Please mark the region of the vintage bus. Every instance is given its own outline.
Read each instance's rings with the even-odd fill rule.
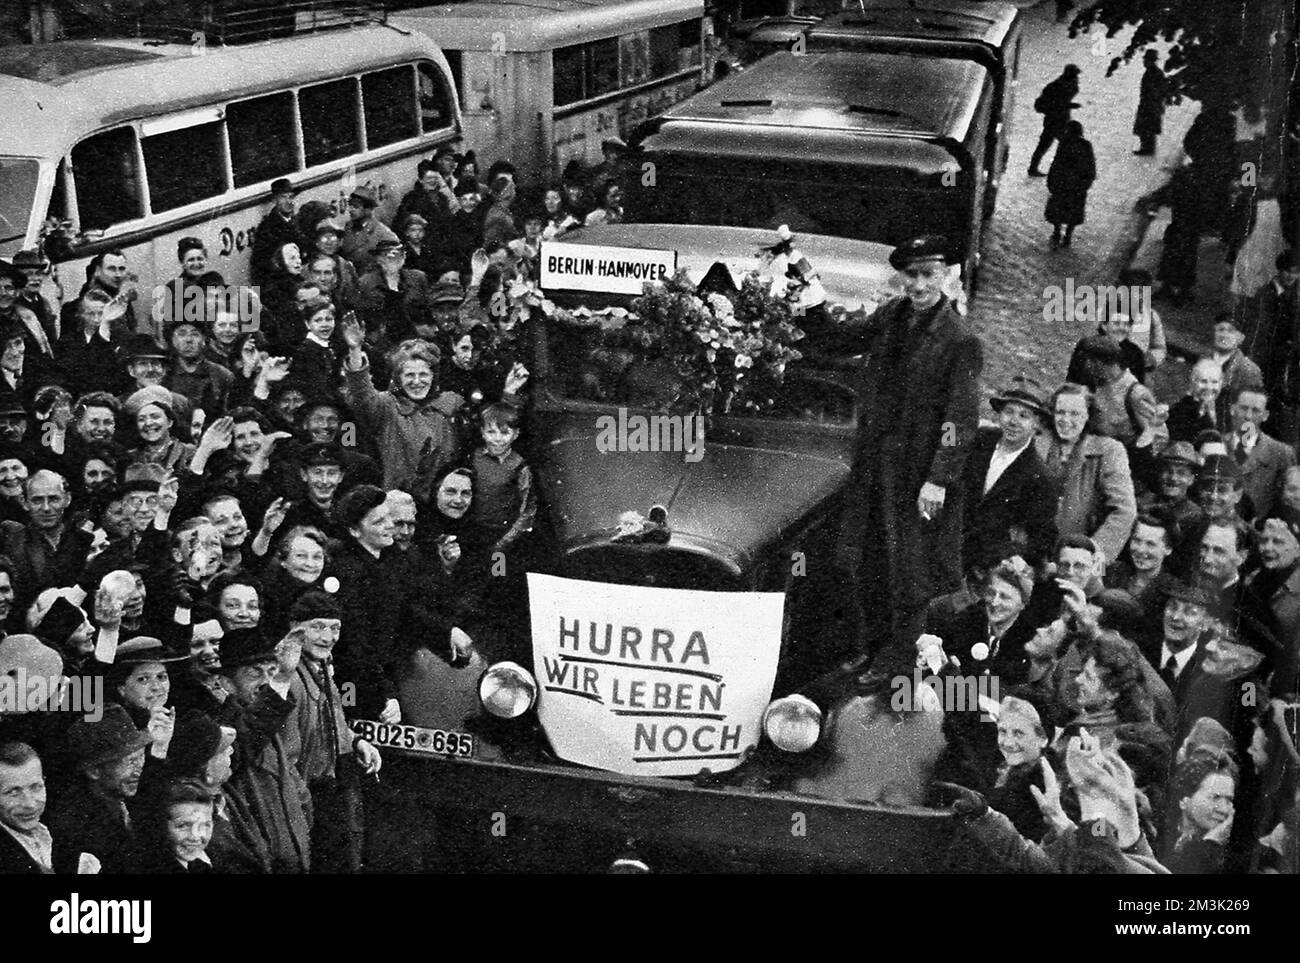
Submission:
[[[78,295],[89,259],[105,250],[122,249],[143,297],[178,273],[177,240],[191,234],[207,245],[210,267],[232,284],[246,283],[254,229],[269,209],[269,186],[276,177],[290,178],[300,201],[323,200],[342,212],[353,186],[370,185],[381,199],[380,217],[393,213],[401,194],[414,181],[416,162],[462,134],[450,66],[437,45],[425,34],[366,18],[339,29],[294,31],[291,17],[272,33],[288,35],[242,43],[232,32],[220,46],[200,32],[167,41],[146,38],[78,40],[0,49],[0,69],[6,94],[0,109],[0,256],[11,257],[18,249],[43,247],[53,260],[64,299]],[[135,309],[141,323],[150,313]]]
[[[474,148],[483,168],[498,158],[509,158],[522,170],[555,176],[572,158],[587,163],[601,160],[601,141],[612,136],[626,137],[631,128],[695,93],[710,75],[705,54],[702,0],[546,0],[524,3],[507,0],[478,0],[403,10],[400,15],[442,47],[456,75],[468,146]]]
[[[973,61],[987,68],[994,81],[993,120],[987,132],[984,209],[985,217],[993,214],[999,182],[1008,161],[1022,41],[1022,22],[1019,10],[1010,4],[928,0],[903,6],[895,0],[868,0],[859,8],[856,4],[809,27],[803,37],[806,51],[841,50],[872,52],[913,52],[929,56]]]
[[[961,256],[965,284],[973,291],[978,269],[995,87],[990,71],[975,62],[900,53],[778,52],[670,110],[638,131],[632,143],[644,175],[628,194],[630,220],[775,228],[786,223],[794,230],[893,244],[919,233],[947,234]]]

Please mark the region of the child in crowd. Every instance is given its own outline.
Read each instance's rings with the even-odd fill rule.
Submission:
[[[340,361],[330,342],[335,329],[335,310],[332,303],[326,298],[308,302],[303,309],[307,333],[294,354],[291,371],[293,384],[300,388],[307,398],[332,398],[338,395]]]
[[[499,561],[495,553],[504,553],[509,563],[521,558],[525,538],[532,530],[536,512],[536,501],[531,470],[513,446],[520,436],[520,409],[507,403],[501,402],[487,406],[481,416],[483,444],[472,456],[471,464],[477,480],[470,518],[492,541],[491,551],[494,564]]]

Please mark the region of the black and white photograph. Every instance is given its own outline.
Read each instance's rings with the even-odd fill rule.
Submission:
[[[189,887],[239,914],[277,895],[302,913],[327,894],[367,913],[392,892],[439,902],[430,875],[848,875],[924,879],[923,901],[969,900],[993,874],[1033,900],[1035,875],[1202,877],[1128,884],[1077,881],[1094,938],[1280,936],[1286,915],[1263,910],[1273,876],[1300,872],[1300,137],[1297,4],[1291,0],[5,0],[0,5],[0,875],[27,877],[13,931],[183,945]],[[304,877],[287,889],[268,881],[167,883],[170,874]]]

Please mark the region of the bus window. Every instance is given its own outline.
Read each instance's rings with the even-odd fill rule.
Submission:
[[[652,28],[650,32],[650,76],[655,80],[698,66],[700,62],[700,37],[701,21],[696,19],[677,24],[673,24]]]
[[[221,122],[212,122],[145,137],[142,142],[150,193],[151,208],[154,213],[164,212],[225,193],[226,187],[223,160],[224,153]]]
[[[452,77],[455,88],[461,92],[460,103],[463,110],[468,106],[468,96],[462,72],[462,51],[445,49],[443,53],[448,63],[450,75]],[[421,95],[423,99],[425,92],[425,74],[432,74],[437,73],[432,68],[422,64],[419,68],[421,73]],[[433,129],[426,123],[424,129],[429,130]]]
[[[360,152],[361,148],[358,128],[356,84],[354,78],[301,88],[299,97],[306,165],[310,167]]]
[[[296,170],[298,149],[294,122],[292,93],[285,92],[229,104],[226,115],[235,188],[241,187],[286,175]]]
[[[586,95],[589,99],[619,90],[619,44],[618,37],[587,43],[588,62]]]
[[[130,128],[119,128],[90,137],[75,146],[71,153],[81,232],[104,230],[116,224],[143,217],[135,131]]]
[[[559,107],[585,99],[584,90],[584,45],[574,45],[555,49],[552,56],[553,62],[553,74],[554,106]]]
[[[0,158],[0,243],[20,239],[25,236],[35,196],[39,167],[35,159],[21,158]]]
[[[368,149],[373,149],[418,136],[420,132],[411,66],[407,65],[363,75],[362,87]]]
[[[448,87],[444,76],[434,65],[427,63],[419,63],[417,69],[419,88],[419,110],[423,132],[428,133],[453,126],[454,117],[452,94]],[[460,55],[456,52],[455,67],[452,74],[453,78],[459,78]]]

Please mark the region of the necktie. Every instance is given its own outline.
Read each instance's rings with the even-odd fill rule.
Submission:
[[[1171,653],[1160,670],[1159,674],[1161,678],[1166,684],[1172,693],[1175,690],[1177,682],[1177,664],[1175,656]]]
[[[209,874],[213,872],[212,866],[200,859],[194,859],[187,864],[186,871],[190,874]]]

